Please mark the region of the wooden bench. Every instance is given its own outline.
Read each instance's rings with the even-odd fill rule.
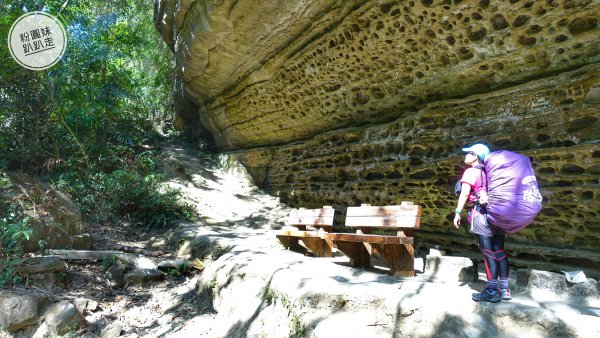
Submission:
[[[332,233],[324,234],[325,240],[331,240],[333,245],[340,251],[349,258],[352,266],[368,268],[372,267],[371,257],[374,253],[389,264],[391,274],[398,276],[414,276],[414,252],[413,241],[414,230],[420,227],[421,207],[410,202],[403,202],[399,205],[383,206],[371,206],[365,203],[359,207],[348,207],[347,212],[345,226],[357,228],[356,233]],[[374,234],[374,232],[390,232],[395,232],[389,235],[383,234]]]
[[[276,235],[280,242],[287,248],[294,251],[306,251],[300,244],[300,240],[315,256],[328,257],[332,256],[332,244],[331,240],[325,238],[323,234],[332,232],[334,214],[335,210],[330,206],[324,206],[323,208],[317,209],[306,209],[302,208],[292,210],[288,218],[287,227],[283,229]],[[307,229],[308,226],[316,229]]]

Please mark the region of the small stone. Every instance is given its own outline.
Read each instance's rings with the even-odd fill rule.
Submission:
[[[150,259],[140,255],[127,254],[123,255],[118,255],[117,258],[120,261],[136,269],[155,269],[156,267],[155,263]]]
[[[363,105],[369,102],[370,100],[370,96],[361,92],[357,92],[354,98],[357,103]]]
[[[143,282],[148,281],[153,281],[160,280],[164,278],[164,274],[156,269],[135,269],[125,274],[124,278],[127,283]]]
[[[98,308],[98,304],[96,301],[88,299],[83,298],[79,298],[74,300],[74,305],[83,316],[87,311],[94,311]]]
[[[568,36],[567,36],[563,34],[556,36],[555,41],[556,42],[558,43],[563,42],[567,40],[568,40]]]
[[[53,333],[60,335],[63,335],[71,331],[79,329],[85,320],[81,314],[74,305],[67,301],[61,301],[51,306],[46,312],[44,316],[45,322]]]
[[[582,167],[578,165],[574,164],[564,164],[561,169],[561,173],[568,174],[577,174],[577,175],[581,174],[585,172],[585,169]]]
[[[473,52],[469,49],[465,47],[460,47],[458,51],[458,55],[462,60],[466,60],[471,58],[474,56]]]
[[[122,331],[122,324],[119,322],[113,322],[107,326],[103,329],[100,335],[101,338],[115,338],[120,336]]]
[[[543,28],[541,26],[537,25],[533,25],[527,29],[526,33],[532,35],[539,33]]]

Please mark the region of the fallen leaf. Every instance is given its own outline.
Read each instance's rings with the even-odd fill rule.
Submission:
[[[191,265],[198,270],[201,271],[203,270],[205,266],[203,262],[199,259],[197,258],[191,261],[190,262]]]

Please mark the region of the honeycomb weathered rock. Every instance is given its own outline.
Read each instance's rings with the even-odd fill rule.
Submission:
[[[544,200],[544,207],[533,224],[511,237],[511,241],[600,252],[600,182],[599,105],[583,102],[593,85],[600,83],[600,65],[593,65],[575,71],[486,94],[476,95],[464,99],[435,102],[418,111],[408,112],[402,117],[390,123],[362,128],[353,128],[329,132],[308,140],[277,147],[255,148],[234,153],[269,193],[277,194],[291,205],[306,206],[334,205],[340,213],[347,207],[366,203],[384,205],[411,199],[423,205],[423,228],[418,232],[438,244],[446,242],[445,236],[433,236],[449,229],[456,201],[452,188],[464,169],[460,147],[476,142],[486,142],[494,150],[507,149],[524,153],[532,159]],[[592,261],[584,263],[577,259],[578,264],[593,265]]]
[[[178,57],[179,72],[189,96],[199,103],[201,119],[221,148],[230,150],[258,146],[281,144],[314,136],[327,131],[351,126],[388,122],[430,102],[481,93],[600,61],[600,37],[597,19],[600,15],[600,3],[596,1],[440,1],[299,0],[287,2],[277,1],[228,0],[216,1],[165,0],[157,2],[157,26]]]
[[[424,206],[420,240],[460,247],[467,241],[466,230],[458,236],[449,235],[449,224],[456,201],[451,189],[462,169],[458,148],[481,140],[495,148],[522,152],[532,158],[545,200],[541,214],[531,226],[511,237],[511,243],[522,245],[515,255],[555,263],[560,261],[582,266],[597,266],[600,258],[588,253],[600,251],[600,134],[598,130],[600,115],[600,0],[499,1],[477,0],[412,0],[408,1],[324,0],[277,1],[273,0],[156,0],[156,26],[177,57],[178,72],[187,96],[199,107],[198,118],[214,137],[220,149],[233,152],[243,162],[261,187],[298,206],[334,205],[339,211],[358,203],[387,204],[413,199]],[[561,250],[532,249],[530,242]]]

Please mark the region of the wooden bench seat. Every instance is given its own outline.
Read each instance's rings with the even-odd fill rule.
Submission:
[[[290,250],[301,252],[307,250],[300,244],[300,240],[308,250],[317,256],[328,257],[332,257],[332,249],[333,245],[332,241],[324,237],[324,234],[331,232],[333,227],[334,209],[330,206],[324,206],[323,208],[317,209],[295,209],[291,211],[287,221],[287,226],[278,232],[276,236],[283,245]],[[308,226],[315,229],[307,229]]]
[[[372,206],[364,204],[359,207],[348,207],[345,225],[349,227],[357,228],[356,233],[341,233],[323,234],[324,238],[330,240],[337,249],[349,258],[352,266],[368,268],[372,267],[371,255],[376,255],[388,263],[392,274],[398,276],[414,276],[414,261],[413,232],[420,226],[421,207],[410,202],[402,202],[402,205],[382,206]],[[394,234],[375,234],[372,232],[390,232]]]
[[[328,239],[335,241],[360,242],[375,244],[413,244],[413,237],[384,236],[384,235],[362,234],[336,233],[331,234],[323,234],[322,237]]]

